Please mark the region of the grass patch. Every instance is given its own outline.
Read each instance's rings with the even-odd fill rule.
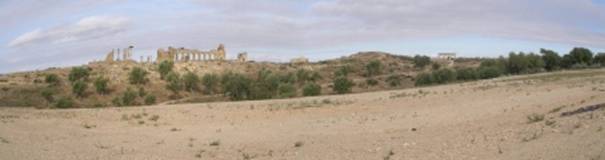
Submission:
[[[529,123],[534,123],[538,122],[543,121],[545,116],[542,114],[538,114],[534,113],[532,114],[527,116],[528,122]]]

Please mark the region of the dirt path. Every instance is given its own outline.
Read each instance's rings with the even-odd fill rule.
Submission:
[[[465,160],[478,159],[529,159],[579,159],[594,160],[605,159],[605,109],[561,117],[561,113],[575,110],[584,106],[605,103],[605,70],[588,70],[514,77],[492,80],[423,88],[356,94],[341,96],[329,96],[282,100],[196,104],[119,108],[57,110],[43,110],[16,108],[0,108],[0,159],[49,159],[64,160],[103,159],[311,159],[357,159],[361,160],[378,159],[461,159]]]

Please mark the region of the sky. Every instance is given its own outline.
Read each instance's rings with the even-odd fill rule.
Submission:
[[[361,51],[381,51],[410,56],[418,54],[433,56],[441,52],[454,52],[463,57],[496,57],[513,51],[538,52],[540,48],[552,49],[564,55],[574,47],[586,47],[595,52],[605,52],[605,0],[384,0],[171,0],[153,0],[139,1],[117,0],[0,0],[0,73],[6,73],[85,64],[93,60],[102,60],[111,49],[134,46],[134,60],[142,56],[155,56],[157,49],[170,46],[210,50],[222,43],[226,46],[227,58],[234,59],[239,52],[248,52],[250,60],[283,62],[293,58],[306,57],[312,60],[318,60],[341,57]]]

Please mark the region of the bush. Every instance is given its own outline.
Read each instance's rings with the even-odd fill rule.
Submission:
[[[156,97],[153,95],[147,95],[146,97],[145,95],[145,99],[144,101],[146,105],[151,105],[156,103]]]
[[[146,84],[148,80],[146,77],[146,74],[147,76],[148,72],[141,68],[137,67],[136,67],[130,72],[129,77],[129,82],[134,85],[142,85]]]
[[[428,73],[422,73],[418,75],[417,75],[415,83],[416,86],[424,86],[433,84],[434,82],[432,74]]]
[[[235,73],[228,73],[222,76],[222,84],[224,87],[224,94],[229,97],[233,100],[245,100],[251,98],[251,91],[252,85],[251,87],[252,82],[251,80],[243,75]]]
[[[68,97],[63,97],[58,99],[55,105],[56,108],[60,108],[62,109],[66,108],[70,108],[74,107],[74,103],[72,98]]]
[[[321,94],[321,86],[315,83],[307,83],[303,88],[303,95],[306,96],[316,96]]]
[[[336,93],[341,94],[350,93],[352,88],[355,84],[352,81],[345,77],[337,77],[333,82],[333,89]]]
[[[96,89],[96,92],[102,95],[109,93],[109,90],[108,85],[109,79],[102,77],[98,77],[96,80],[95,78],[94,85]]]
[[[166,79],[168,83],[166,86],[167,89],[171,90],[174,94],[178,94],[179,91],[182,90],[182,85],[180,75],[177,74],[179,73],[171,72],[167,74],[165,79]]]
[[[441,68],[441,65],[437,63],[434,63],[430,66],[432,66],[432,70],[437,70]]]
[[[40,93],[43,98],[48,102],[50,103],[54,102],[54,97],[52,96],[56,93],[50,88],[45,88],[40,92],[42,93]]]
[[[479,79],[479,75],[475,68],[460,68],[456,70],[458,80],[467,81]]]
[[[172,61],[163,61],[159,64],[158,69],[159,74],[160,72],[160,78],[163,80],[166,76],[166,75],[172,71],[174,64]]]
[[[112,104],[115,106],[122,106],[122,101],[120,97],[114,97],[112,100]]]
[[[139,97],[144,97],[148,94],[147,93],[144,87],[139,87],[138,94]]]
[[[74,83],[73,84],[72,89],[72,93],[79,97],[83,97],[85,96],[86,88],[87,90],[87,85],[84,81],[80,80],[79,80]]]
[[[198,91],[200,90],[199,87],[200,80],[198,76],[195,74],[191,72],[187,72],[183,77],[183,81],[185,89],[186,90],[190,92]]]
[[[400,75],[391,75],[386,79],[387,85],[388,83],[390,87],[394,87],[401,86],[401,83],[402,79]]]
[[[369,77],[373,77],[373,76],[381,74],[382,66],[381,62],[378,60],[373,60],[370,62],[365,66],[367,74],[366,72],[366,75]]]
[[[60,79],[58,75],[56,74],[49,74],[45,76],[45,82],[50,86],[56,86],[60,85]]]
[[[296,89],[294,85],[290,83],[280,83],[278,87],[278,98],[288,98],[295,97],[296,95]]]
[[[371,78],[367,78],[369,79],[366,79],[366,84],[369,86],[374,86],[378,85],[379,82],[375,79]]]
[[[346,65],[344,66],[343,66],[336,70],[334,74],[335,77],[347,77],[348,75],[352,70],[350,66]]]
[[[457,76],[456,72],[450,69],[439,69],[441,70],[433,71],[432,75],[433,79],[433,82],[440,84],[444,84],[455,81],[457,80]]]
[[[202,85],[203,85],[205,89],[204,91],[208,94],[213,94],[217,91],[219,80],[220,82],[219,76],[215,74],[205,74],[202,78]]]
[[[481,67],[477,70],[480,79],[487,79],[494,78],[498,77],[502,75],[502,72],[499,68],[495,67]]]
[[[431,62],[430,57],[426,56],[424,56],[416,55],[415,57],[414,55],[413,61],[415,65],[416,68],[424,68],[425,66],[430,64]]]
[[[72,68],[68,76],[69,81],[73,82],[80,81],[78,80],[86,81],[89,76],[90,73],[89,68],[85,67],[76,67]]]
[[[131,105],[135,105],[136,103],[136,99],[138,94],[130,88],[128,88],[123,94],[121,99],[122,101],[122,105],[130,106]]]

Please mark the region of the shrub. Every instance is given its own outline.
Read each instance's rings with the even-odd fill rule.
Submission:
[[[115,106],[122,106],[122,99],[119,97],[114,97],[112,100],[112,104]]]
[[[147,76],[148,72],[141,68],[137,67],[136,67],[130,72],[129,77],[129,81],[131,84],[138,85],[142,85],[146,84],[148,80],[146,77],[146,74]]]
[[[43,98],[48,102],[50,103],[54,102],[54,97],[52,96],[56,93],[50,88],[45,88],[40,92],[42,93],[40,93]]]
[[[282,76],[275,74],[274,74],[269,70],[263,69],[257,73],[257,80],[252,84],[251,93],[251,98],[254,99],[266,99],[274,97],[276,97],[278,93],[277,92],[279,86],[282,81],[285,81],[282,83],[288,83],[288,78],[283,78]]]
[[[68,76],[69,81],[73,82],[80,81],[78,80],[86,81],[90,73],[89,68],[85,67],[75,67],[73,68],[72,68]]]
[[[58,99],[55,105],[56,108],[60,108],[62,109],[66,108],[70,108],[74,107],[74,103],[72,98],[68,97],[63,97]]]
[[[375,79],[371,78],[367,78],[369,79],[366,79],[366,84],[369,86],[374,86],[378,85],[379,82]]]
[[[336,70],[334,74],[336,78],[337,77],[347,77],[348,75],[352,70],[350,66],[346,65],[344,66],[343,66]]]
[[[306,96],[316,96],[321,94],[321,86],[315,83],[308,83],[304,85],[303,90],[303,95]]]
[[[430,85],[434,83],[434,82],[432,74],[428,73],[422,73],[418,75],[417,75],[415,83],[416,86],[421,86]]]
[[[396,87],[401,85],[401,83],[402,79],[400,75],[389,75],[391,76],[387,77],[386,81],[389,85],[391,87]]]
[[[80,80],[79,80],[75,82],[74,81],[72,88],[72,93],[79,97],[84,97],[85,95],[86,90],[88,86],[87,85],[84,81]]]
[[[171,90],[174,94],[178,94],[178,92],[182,89],[182,85],[180,75],[177,74],[179,73],[171,72],[167,74],[165,79],[166,79],[168,83],[166,86],[167,89]]]
[[[373,76],[381,74],[382,66],[381,62],[378,60],[373,60],[370,62],[365,66],[367,74],[366,72],[366,75],[369,77],[373,77]]]
[[[355,84],[352,81],[345,77],[337,77],[333,82],[333,90],[337,93],[339,94],[350,93],[352,88]]]
[[[96,87],[96,92],[102,95],[109,93],[109,90],[108,85],[109,79],[103,77],[99,77],[95,79],[94,83],[95,89]]]
[[[147,95],[146,97],[145,95],[145,99],[144,101],[146,105],[151,105],[156,103],[156,97],[153,95]]]
[[[437,63],[434,63],[430,66],[432,66],[432,70],[437,70],[441,68],[441,65]]]
[[[457,75],[457,79],[460,80],[466,81],[479,79],[479,75],[475,68],[460,68],[456,70]]]
[[[122,103],[120,104],[128,106],[131,105],[135,105],[137,96],[138,94],[130,88],[128,88],[123,94],[121,99],[122,101]]]
[[[251,87],[252,81],[248,78],[243,75],[235,73],[228,73],[222,76],[222,84],[224,87],[224,94],[229,97],[233,100],[245,100],[251,98]]]
[[[205,74],[202,78],[202,85],[204,86],[206,94],[212,94],[216,92],[218,87],[218,84],[220,80],[218,75],[214,74]]]
[[[288,98],[295,97],[296,95],[296,89],[293,84],[289,83],[280,83],[278,87],[278,95],[276,95],[280,98]]]
[[[174,64],[172,61],[163,61],[159,64],[158,69],[159,74],[160,72],[160,78],[163,80],[166,76],[166,75],[172,71]]]
[[[186,90],[190,92],[199,91],[199,85],[200,81],[199,77],[195,74],[191,72],[187,72],[183,77],[183,81],[185,89]]]
[[[139,97],[144,97],[148,94],[147,93],[144,87],[139,87],[138,94]]]
[[[58,75],[56,74],[47,74],[45,77],[45,82],[50,86],[56,86],[60,85],[60,79]]]
[[[502,71],[496,67],[481,67],[477,70],[480,79],[487,79],[499,77],[501,74],[502,76]]]
[[[431,62],[430,58],[431,57],[425,56],[416,55],[415,57],[414,55],[413,61],[416,68],[424,68],[427,64],[428,66]]]
[[[450,69],[439,69],[441,70],[433,71],[433,76],[432,76],[434,81],[433,82],[440,84],[444,84],[455,81],[457,80],[457,76],[456,72]]]

